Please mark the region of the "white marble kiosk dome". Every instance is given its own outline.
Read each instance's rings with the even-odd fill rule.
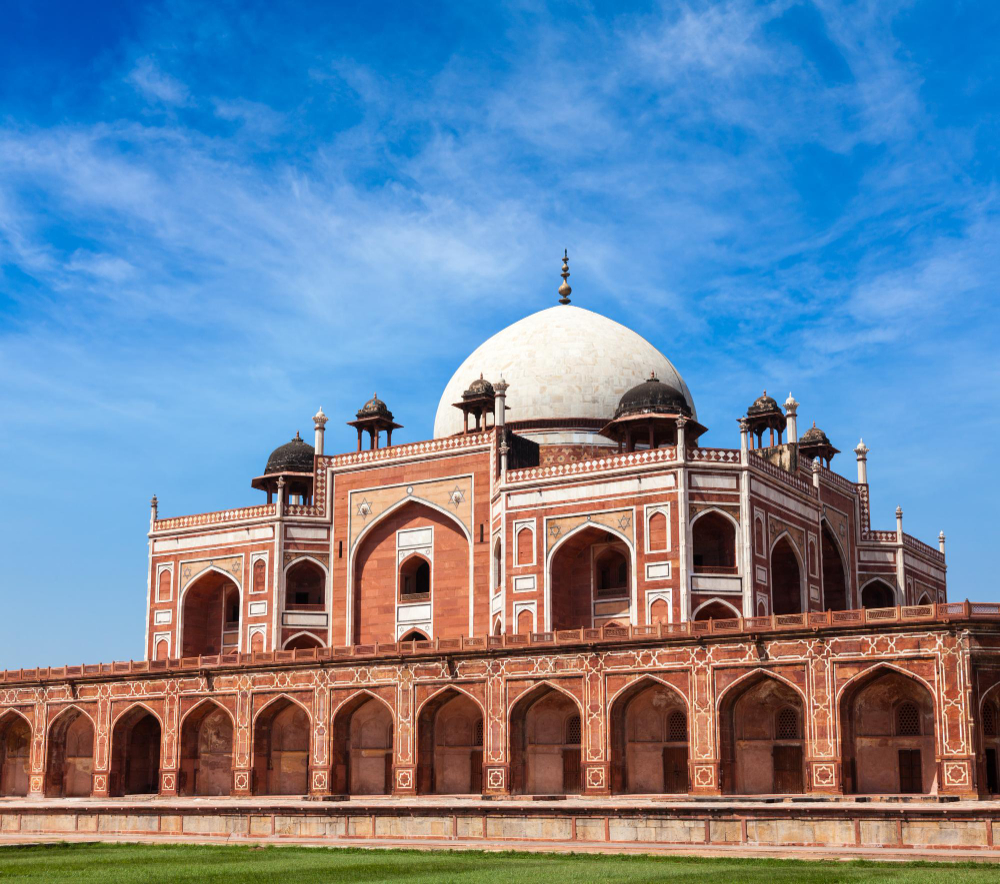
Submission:
[[[518,431],[541,443],[565,443],[614,444],[583,423],[611,420],[622,394],[654,373],[659,380],[680,389],[696,417],[695,405],[686,384],[671,362],[641,335],[606,317],[570,304],[562,304],[534,313],[505,328],[484,342],[461,364],[445,388],[436,413],[434,438],[446,437],[463,431],[463,413],[454,407],[473,380],[481,376],[495,384],[502,377],[510,385],[506,398],[508,423],[532,420],[557,421],[560,425]]]

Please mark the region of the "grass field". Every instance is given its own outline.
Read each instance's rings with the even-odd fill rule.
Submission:
[[[507,853],[396,851],[279,847],[167,845],[57,844],[0,848],[0,882],[73,882],[77,884],[142,884],[146,882],[198,882],[308,884],[315,882],[437,884],[452,882],[511,882],[515,884],[552,884],[567,882],[710,882],[733,884],[778,884],[796,882],[925,882],[937,884],[996,884],[1000,871],[994,864],[940,863],[811,862],[780,860]]]

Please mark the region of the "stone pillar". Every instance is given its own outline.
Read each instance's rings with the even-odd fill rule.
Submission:
[[[150,505],[151,509],[150,514],[150,531],[153,531],[155,527],[155,523],[158,517],[158,500],[156,495],[154,494],[151,499]]]
[[[38,699],[34,705],[34,713],[33,718],[29,768],[29,786],[27,798],[36,800],[44,798],[44,790],[47,742],[47,732],[46,709],[45,703]]]
[[[861,439],[858,445],[854,450],[857,458],[857,468],[858,484],[868,484],[867,473],[867,455],[870,450]]]
[[[167,797],[177,797],[179,785],[179,695],[176,686],[169,689],[163,701],[160,764],[160,780],[159,795]]]
[[[742,578],[742,612],[744,617],[754,617],[754,586],[752,537],[753,529],[749,498],[750,477],[749,472],[748,447],[749,421],[746,417],[739,419],[741,450],[740,494],[740,521],[741,555],[740,574]]]
[[[233,779],[230,793],[235,797],[249,797],[253,790],[253,781],[251,752],[252,724],[252,694],[248,687],[240,687],[236,694],[236,724],[233,737]],[[247,685],[250,679],[245,679]]]
[[[103,686],[99,689],[95,719],[94,756],[92,778],[92,797],[99,798],[107,798],[110,793],[111,735],[111,721],[112,713],[110,695],[110,690]]]
[[[945,534],[942,529],[939,533],[939,549],[942,554],[945,554]]]
[[[741,464],[748,465],[749,438],[749,420],[743,417],[738,420],[740,431],[740,442]]]
[[[313,417],[315,434],[315,439],[314,452],[316,456],[323,456],[324,452],[324,444],[325,426],[328,421],[327,417],[324,413],[321,406],[319,410]]]
[[[394,738],[393,781],[392,795],[415,796],[417,776],[414,711],[415,704],[412,666],[403,665],[399,667],[396,683]],[[453,672],[453,663],[449,660],[449,670]]]
[[[486,714],[484,724],[484,753],[483,794],[506,796],[510,794],[509,748],[508,744],[509,736],[503,671],[498,661],[492,661],[488,664],[486,686]]]
[[[692,653],[691,693],[691,705],[689,717],[689,792],[698,795],[720,795],[722,788],[720,748],[716,740],[717,707],[713,674],[706,647],[700,643]]]
[[[508,446],[506,444],[504,436],[505,420],[505,399],[509,384],[501,377],[494,387],[495,395],[495,423],[500,439],[500,464],[501,482],[505,478],[507,467]]]
[[[806,732],[814,735],[806,745],[807,777],[806,792],[833,795],[843,795],[843,785],[841,743],[837,725],[837,697],[832,676],[832,666],[824,639],[819,639],[809,652],[807,663],[809,669],[810,699],[803,713],[812,720],[806,722]]]
[[[902,544],[903,542],[903,532],[902,521],[903,513],[901,506],[897,506],[895,513],[896,519],[896,527],[897,543]]]
[[[899,598],[896,603],[903,605],[911,603],[913,601],[906,598],[905,566],[904,557],[903,512],[900,505],[896,507],[896,541],[897,545],[896,552],[897,583],[899,588]]]
[[[581,761],[582,793],[588,796],[609,795],[611,791],[611,770],[606,748],[608,743],[608,714],[602,665],[600,656],[594,655],[586,661],[582,689],[582,704],[584,712],[581,722]],[[599,715],[588,715],[586,710],[599,710]]]
[[[329,739],[329,718],[330,696],[329,689],[324,683],[314,686],[312,705],[313,713],[310,757],[308,775],[308,788],[310,797],[322,797],[331,794]]]
[[[787,441],[794,444],[798,444],[797,423],[797,408],[800,403],[795,400],[790,392],[784,404],[786,413],[787,429]]]
[[[819,456],[812,462],[812,468],[813,472],[812,477],[812,482],[813,486],[816,491],[818,497],[820,488],[820,474],[821,466]]]

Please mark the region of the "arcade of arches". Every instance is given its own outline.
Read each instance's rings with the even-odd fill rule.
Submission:
[[[879,663],[847,683],[839,697],[837,735],[845,794],[933,794],[940,790],[934,694],[920,679]],[[723,690],[717,702],[719,789],[723,794],[760,795],[808,792],[807,741],[802,686],[758,668]],[[688,702],[679,690],[652,676],[642,676],[607,700],[608,790],[615,794],[685,794],[693,781]],[[580,702],[547,682],[540,682],[517,696],[509,710],[506,746],[512,795],[574,795],[582,791],[582,724]],[[481,703],[457,687],[444,686],[415,710],[414,787],[417,794],[474,795],[484,792],[485,718]],[[393,792],[395,733],[393,712],[385,700],[363,689],[332,708],[329,746],[329,787],[334,794],[383,795]],[[256,795],[308,795],[313,728],[307,708],[281,694],[258,709],[251,725],[252,790]],[[222,796],[234,793],[234,715],[221,703],[206,698],[180,715],[176,791],[185,796]],[[152,794],[159,790],[162,730],[158,716],[138,703],[120,712],[111,725],[109,793],[113,796]],[[45,741],[45,796],[88,797],[94,787],[95,727],[90,715],[72,704],[50,718]],[[0,797],[28,795],[33,730],[29,720],[12,710],[0,716]],[[980,715],[982,792],[1000,793],[997,764],[1000,753],[1000,688],[983,697]]]

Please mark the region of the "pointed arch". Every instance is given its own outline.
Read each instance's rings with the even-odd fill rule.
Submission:
[[[351,547],[351,555],[348,564],[352,564],[355,552],[360,546],[364,538],[379,524],[398,510],[413,504],[427,507],[447,517],[457,525],[465,538],[472,544],[473,538],[469,530],[455,512],[451,512],[437,504],[416,495],[410,495],[388,507],[365,526],[355,539]]]
[[[29,719],[28,716],[19,709],[12,707],[0,711],[0,727],[4,727],[4,719],[9,715],[16,716],[22,719],[34,733],[34,725],[32,719]]]
[[[289,649],[289,645],[298,639],[305,637],[316,642],[315,648],[319,649],[323,649],[327,647],[319,636],[314,633],[307,630],[301,630],[288,638],[282,645],[283,650]]]
[[[865,605],[864,600],[865,590],[870,587],[875,588],[874,584],[879,584],[887,590],[891,597],[891,604],[881,607],[892,607],[900,603],[900,589],[892,584],[895,584],[884,576],[875,576],[871,577],[864,582],[859,589],[859,604],[863,607],[877,607],[873,605]]]
[[[825,515],[820,522],[820,546],[822,557],[822,566],[821,571],[822,579],[823,605],[826,610],[846,610],[852,608],[848,559],[842,543]],[[828,583],[835,583],[837,577],[833,564],[827,564],[826,545],[831,546],[833,552],[837,557],[837,566],[839,566],[841,587],[834,586],[828,587]],[[843,599],[840,598],[841,588]]]
[[[920,676],[895,664],[885,661],[879,661],[874,663],[866,669],[855,674],[838,689],[836,696],[838,707],[847,690],[862,686],[858,683],[870,680],[875,680],[885,674],[895,673],[913,680],[925,688],[931,695],[935,697],[935,687]]]
[[[243,591],[242,581],[230,572],[224,570],[214,564],[210,564],[187,581],[179,592],[178,601],[179,606],[182,601],[184,596],[194,584],[198,582],[210,572],[216,573],[235,583],[242,597]]]
[[[573,794],[581,791],[581,761],[583,712],[580,702],[568,691],[547,679],[533,685],[518,698],[508,709],[509,760],[511,775],[511,791],[515,794]]]
[[[477,698],[457,685],[445,685],[426,698],[419,706],[416,715],[416,752],[417,762],[416,783],[419,794],[474,794],[482,792],[483,778],[483,758],[486,714],[483,706]]]
[[[74,702],[64,707],[54,715],[48,725],[45,746],[45,772],[44,789],[46,797],[88,797],[92,792],[92,783],[96,727],[93,717]]]
[[[251,726],[255,725],[257,720],[263,712],[276,703],[283,700],[289,701],[303,710],[307,716],[311,725],[313,720],[311,710],[302,702],[290,694],[282,692],[269,700],[258,710],[253,715],[251,721]]]
[[[807,703],[805,692],[789,679],[773,671],[757,668],[746,673],[724,689],[717,698],[716,728],[721,770],[721,784],[723,793],[754,795],[803,793],[806,787],[805,736]],[[794,728],[787,728],[788,709],[793,710],[796,720]],[[786,725],[779,729],[779,721]]]
[[[32,721],[18,709],[7,709],[0,716],[0,797],[26,797],[29,793],[31,752],[35,736],[35,728]]]
[[[735,607],[732,603],[722,598],[717,597],[713,597],[703,602],[691,613],[691,620],[697,620],[699,612],[711,605],[717,604],[727,608],[732,612],[732,616],[736,618],[742,617],[742,612]]]
[[[163,723],[162,718],[153,708],[143,701],[135,701],[120,712],[112,718],[111,725],[111,730],[113,731],[118,722],[122,719],[123,716],[135,710],[140,707],[153,716],[162,729]]]
[[[111,762],[110,793],[116,797],[131,794],[155,794],[159,792],[161,752],[164,728],[162,718],[146,703],[138,701],[130,704],[113,719],[111,727]]]
[[[614,794],[638,793],[669,794],[686,793],[688,789],[688,748],[690,729],[690,704],[678,687],[650,674],[644,674],[618,691],[608,703],[608,758],[610,763],[611,789]],[[683,719],[683,736],[673,733],[673,719]]]
[[[318,566],[329,580],[330,570],[322,560],[309,553],[301,553],[287,563],[283,568],[282,575],[287,575],[288,571],[295,566],[307,561]]]
[[[236,633],[236,646],[228,646],[229,652],[242,650],[244,615],[243,606],[245,597],[242,581],[232,574],[211,563],[187,582],[179,592],[177,606],[177,656],[197,656],[208,651],[209,655],[226,653],[225,634]],[[218,651],[214,650],[214,645],[196,652],[191,652],[189,640],[199,645],[199,639],[188,635],[189,621],[192,615],[188,608],[193,604],[197,605],[200,600],[196,597],[192,600],[189,596],[204,580],[213,574],[223,578],[214,588],[205,589],[207,593],[221,592],[217,612],[204,612],[205,628],[210,635],[216,635],[219,643]],[[235,630],[226,630],[226,613],[225,608],[228,582],[235,587],[238,601],[237,624]],[[208,603],[203,599],[201,603],[204,607]],[[195,629],[196,619],[190,628]],[[218,616],[218,621],[214,621],[214,616]]]
[[[808,599],[807,582],[808,569],[804,552],[798,548],[790,532],[783,529],[774,539],[769,548],[768,561],[770,576],[771,609],[774,614],[804,613],[808,611]],[[776,594],[776,570],[774,566],[774,552],[783,542],[791,551],[797,565],[799,587],[798,612],[777,611]]]
[[[390,794],[392,790],[393,762],[396,733],[395,709],[384,698],[370,690],[364,688],[356,691],[340,702],[333,711],[331,722],[331,780],[334,794]]]
[[[620,530],[603,524],[585,521],[558,538],[551,548],[545,553],[543,577],[544,581],[543,593],[544,601],[544,631],[548,632],[553,630],[552,600],[553,578],[553,563],[558,552],[571,538],[580,533],[592,530],[612,535],[625,545],[628,551],[629,583],[628,589],[629,601],[629,623],[635,626],[638,622],[637,603],[638,586],[637,577],[637,554],[634,542]]]
[[[206,697],[200,700],[183,714],[180,718],[178,724],[179,728],[183,728],[184,723],[192,713],[204,706],[208,705],[212,705],[226,712],[229,717],[234,728],[237,726],[236,718],[228,708],[214,697]]]

